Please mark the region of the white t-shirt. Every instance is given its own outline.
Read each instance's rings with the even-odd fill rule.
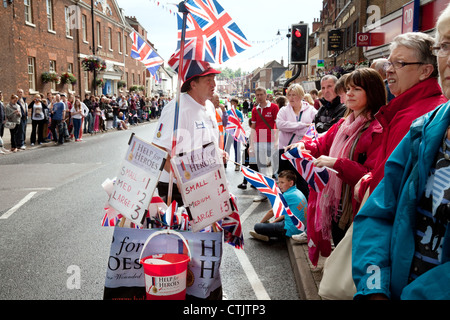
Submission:
[[[41,103],[34,103],[33,105],[32,116],[32,120],[44,120],[44,112],[43,107]]]
[[[214,106],[211,101],[207,100],[205,107],[198,103],[187,93],[183,93],[180,97],[180,102],[178,122],[178,138],[176,146],[176,153],[186,152],[200,148],[204,145],[213,142],[217,145],[219,134],[218,128],[215,116],[215,111]],[[167,150],[171,155],[176,101],[175,99],[164,107],[155,132],[153,140],[154,144]],[[160,179],[161,182],[169,182],[169,173],[164,169]]]

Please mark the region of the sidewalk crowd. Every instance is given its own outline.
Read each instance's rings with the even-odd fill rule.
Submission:
[[[103,95],[99,96],[86,95],[83,101],[80,96],[70,93],[47,93],[46,98],[41,93],[25,98],[23,89],[18,89],[16,94],[12,94],[7,97],[0,91],[0,154],[4,155],[27,149],[27,139],[30,146],[39,145],[54,142],[57,146],[72,140],[76,142],[82,141],[83,134],[94,134],[114,129],[121,130],[127,130],[129,126],[159,118],[162,110],[169,101],[166,97],[156,97],[149,98],[139,93],[115,96]],[[5,130],[9,130],[10,141],[3,141]],[[9,142],[11,146],[10,150],[6,149],[4,145]],[[26,129],[31,124],[31,132]]]
[[[266,88],[258,87],[250,99],[221,99],[214,91],[214,76],[221,72],[211,68],[186,80],[182,88],[181,113],[188,109],[199,113],[194,129],[188,129],[191,115],[180,116],[181,126],[186,124],[186,130],[209,129],[208,139],[217,139],[218,146],[229,155],[233,147],[234,160],[224,158],[224,166],[233,162],[237,172],[243,165],[277,181],[291,211],[307,227],[304,233],[292,225],[291,219],[283,216],[273,220],[274,211],[267,213],[250,233],[256,239],[270,241],[271,238],[289,238],[299,243],[308,243],[308,255],[313,266],[317,266],[319,259],[339,254],[352,261],[352,268],[344,268],[339,272],[349,275],[355,290],[351,294],[356,299],[450,299],[450,4],[437,21],[435,37],[418,32],[399,34],[390,45],[390,57],[373,61],[370,68],[357,68],[338,79],[333,75],[326,75],[320,81],[320,91],[315,90],[306,93],[299,83],[290,84],[285,95],[273,95]],[[45,143],[48,138],[58,143],[65,141],[56,137],[63,135],[67,139],[72,133],[76,142],[81,139],[81,133],[95,133],[112,129],[124,129],[139,122],[160,117],[154,143],[170,152],[170,123],[163,123],[174,116],[168,112],[162,113],[166,100],[149,99],[138,95],[116,97],[85,97],[82,103],[78,96],[68,95],[37,97],[27,105],[21,89],[2,109],[0,136],[7,122],[16,123],[15,129],[11,129],[11,151],[25,149],[23,128],[29,110],[33,125],[31,144],[37,140],[32,136],[39,131],[37,143]],[[303,157],[312,159],[313,167],[328,170],[328,180],[321,188],[316,176],[312,184],[310,177],[300,174],[292,162],[281,157],[285,152],[297,149]],[[247,129],[246,144],[238,142],[226,130],[230,116],[238,115],[239,121]],[[303,139],[313,123],[317,132],[317,139]],[[339,244],[350,238],[350,251],[338,251]],[[253,200],[256,202],[268,200],[262,192]],[[169,184],[157,184],[161,195]],[[236,187],[246,191],[247,179]],[[345,279],[333,279],[332,288]],[[84,124],[79,123],[77,114],[81,112]],[[64,105],[59,111],[60,100]],[[214,132],[218,127],[218,139]]]

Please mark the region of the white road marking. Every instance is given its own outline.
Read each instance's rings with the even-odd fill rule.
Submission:
[[[26,196],[17,204],[1,216],[0,219],[7,219],[14,213],[22,206],[32,198],[37,192],[31,192]]]
[[[258,300],[271,300],[265,289],[250,261],[245,253],[244,249],[233,249],[248,279]],[[257,207],[261,203],[253,203],[240,217],[242,225],[246,219]]]

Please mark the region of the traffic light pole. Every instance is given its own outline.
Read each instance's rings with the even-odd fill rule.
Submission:
[[[286,96],[287,89],[290,83],[292,82],[297,78],[298,78],[301,72],[303,65],[299,64],[297,66],[297,70],[294,76],[288,79],[285,83],[283,89],[283,95]]]

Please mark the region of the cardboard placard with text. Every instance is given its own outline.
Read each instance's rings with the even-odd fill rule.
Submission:
[[[230,201],[230,197],[221,154],[214,144],[210,143],[202,148],[178,155],[171,159],[171,163],[177,180],[178,186],[183,198],[184,204],[190,215],[192,230],[195,232],[199,231],[232,213],[232,207]]]
[[[122,163],[109,199],[110,206],[137,225],[141,225],[151,200],[165,163],[168,154],[163,150],[139,138],[132,134],[126,156]]]

